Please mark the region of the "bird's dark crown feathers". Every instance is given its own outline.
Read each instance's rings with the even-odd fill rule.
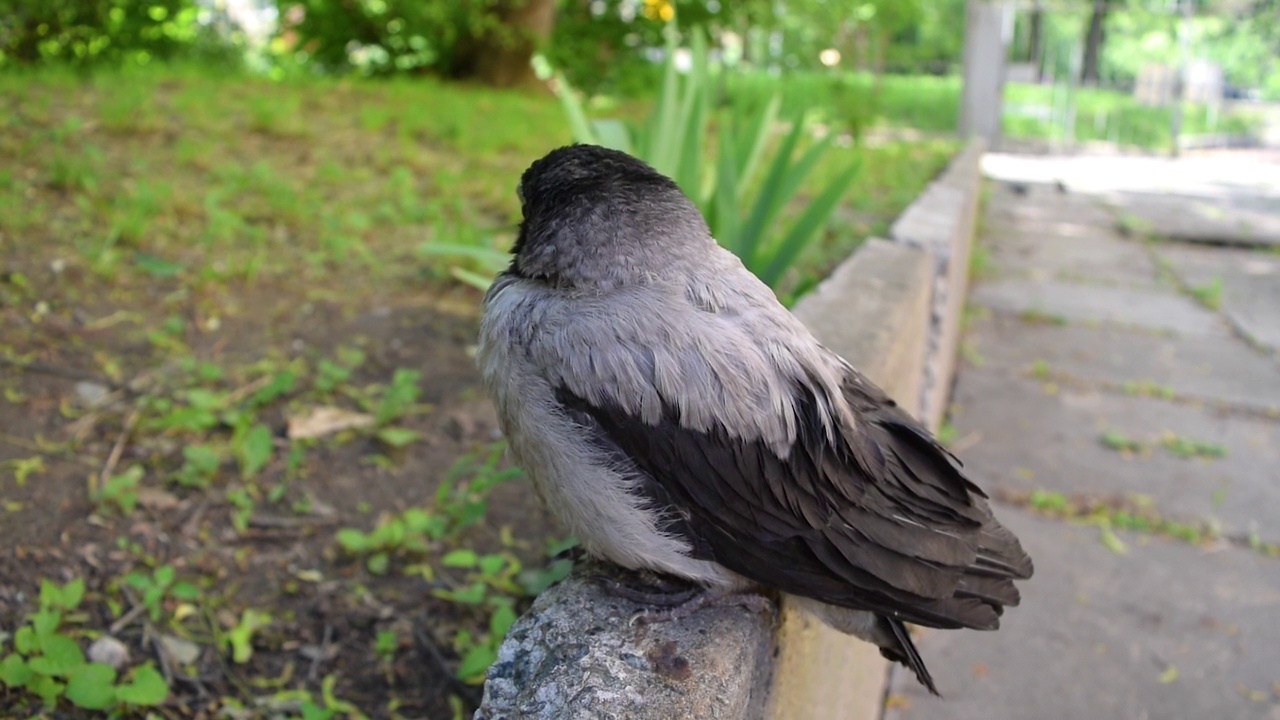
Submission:
[[[577,144],[556,149],[532,164],[523,174],[518,188],[523,216],[514,252],[513,273],[575,285],[619,285],[654,273],[662,259],[678,257],[682,248],[711,240],[703,216],[673,180],[624,152],[592,145]]]

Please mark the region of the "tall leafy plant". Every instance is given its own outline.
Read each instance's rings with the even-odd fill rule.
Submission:
[[[752,112],[712,111],[718,92],[705,36],[699,32],[692,35],[689,70],[683,74],[678,70],[676,33],[672,29],[667,35],[663,78],[654,108],[644,124],[634,125],[614,119],[588,120],[579,95],[561,75],[551,72],[552,86],[561,101],[576,141],[610,147],[635,155],[675,180],[693,200],[707,219],[714,236],[765,283],[775,287],[805,248],[819,236],[860,171],[854,162],[828,182],[789,225],[780,227],[784,209],[793,201],[829,147],[830,134],[799,153],[806,126],[805,112],[792,120],[791,128],[769,153],[779,120],[780,99],[776,93]],[[705,150],[715,144],[715,158],[708,164]]]

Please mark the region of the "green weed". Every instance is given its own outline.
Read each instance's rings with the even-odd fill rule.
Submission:
[[[1221,276],[1216,276],[1211,282],[1205,285],[1188,287],[1188,292],[1206,308],[1216,311],[1221,309],[1223,289],[1223,280]]]
[[[182,601],[192,602],[198,600],[200,595],[198,587],[190,582],[177,580],[175,567],[168,565],[162,565],[154,570],[150,575],[136,571],[128,574],[122,579],[125,584],[142,593],[140,601],[147,610],[152,622],[159,622],[163,611],[163,602],[168,597]]]
[[[75,637],[70,624],[83,615],[76,613],[85,594],[84,580],[75,579],[60,587],[47,580],[42,581],[38,610],[12,635],[12,650],[0,662],[0,684],[13,691],[24,692],[39,698],[46,711],[54,711],[62,700],[81,709],[121,713],[131,708],[151,707],[161,704],[169,694],[169,689],[162,675],[149,663],[134,668],[121,680],[113,667],[100,663],[88,662]]]

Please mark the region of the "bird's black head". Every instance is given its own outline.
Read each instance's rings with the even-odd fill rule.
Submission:
[[[606,288],[660,276],[667,265],[714,244],[702,215],[674,182],[641,161],[625,153],[593,145],[573,145],[557,149],[532,164],[522,176],[518,191],[522,204],[523,219],[514,249],[513,273],[572,286]]]

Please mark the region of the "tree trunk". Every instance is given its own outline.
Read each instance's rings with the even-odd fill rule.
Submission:
[[[1093,5],[1083,58],[1080,81],[1084,85],[1098,85],[1100,77],[1099,71],[1101,50],[1104,40],[1104,26],[1107,13],[1109,9],[1108,4],[1105,0],[1097,0]]]
[[[536,79],[530,61],[539,44],[548,38],[554,25],[556,0],[503,0],[495,11],[502,27],[485,32],[466,48],[456,70],[457,76],[471,78],[495,87],[509,87],[534,83]]]
[[[1043,10],[1037,5],[1029,13],[1029,38],[1028,61],[1035,65],[1035,76],[1037,84],[1043,82],[1044,76],[1043,47]]]

